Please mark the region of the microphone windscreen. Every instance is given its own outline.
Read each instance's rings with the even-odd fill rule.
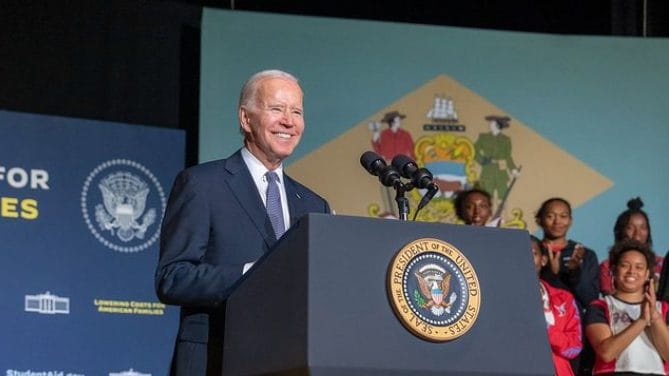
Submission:
[[[391,163],[394,168],[399,172],[402,177],[410,179],[412,173],[417,167],[415,163],[411,158],[407,156],[402,154],[397,154],[393,159]],[[413,166],[413,169],[406,167]],[[408,171],[412,169],[413,171]]]
[[[372,175],[378,175],[378,172],[381,168],[386,166],[385,161],[376,153],[372,151],[366,151],[361,155],[360,160],[361,165]]]

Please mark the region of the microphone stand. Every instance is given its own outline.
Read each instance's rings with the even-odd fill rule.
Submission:
[[[410,190],[414,188],[411,182],[405,185],[398,179],[394,185],[396,191],[396,195],[395,200],[398,206],[399,220],[408,221],[409,204],[409,200],[405,197],[405,193]]]

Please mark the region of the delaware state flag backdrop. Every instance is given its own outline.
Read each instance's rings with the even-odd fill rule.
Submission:
[[[167,373],[175,334],[177,311],[158,302],[153,289],[153,277],[158,255],[160,225],[173,177],[184,165],[184,136],[181,131],[87,120],[0,111],[0,279],[0,350],[0,373],[7,376],[62,375],[163,375]]]

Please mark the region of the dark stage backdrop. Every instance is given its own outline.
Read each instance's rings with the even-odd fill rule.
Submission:
[[[172,180],[184,163],[184,131],[69,118],[0,111],[0,254],[2,297],[0,301],[0,320],[4,323],[0,340],[0,373],[8,376],[33,375],[163,375],[167,373],[176,328],[177,310],[159,303],[154,292],[153,277],[158,255],[159,230]]]

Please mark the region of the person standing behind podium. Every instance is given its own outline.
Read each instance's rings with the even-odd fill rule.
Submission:
[[[570,203],[563,198],[553,197],[543,202],[535,215],[536,223],[543,229],[543,245],[547,248],[548,263],[542,272],[542,279],[559,288],[564,288],[573,294],[576,299],[581,314],[584,314],[589,303],[599,297],[599,267],[597,257],[594,251],[566,237],[572,223],[572,211]],[[589,375],[594,359],[593,351],[586,342],[579,357],[572,359],[572,366],[578,375]]]
[[[306,213],[330,213],[329,205],[324,199],[283,173],[283,160],[292,154],[299,142],[305,126],[303,114],[303,93],[295,77],[281,70],[261,71],[248,79],[241,91],[238,109],[240,129],[244,137],[244,147],[225,159],[201,164],[184,170],[177,176],[171,193],[161,231],[160,255],[155,280],[157,295],[163,303],[181,306],[180,323],[171,368],[171,375],[182,376],[221,375],[225,305],[235,283],[250,266],[273,246],[284,230]],[[270,177],[269,172],[277,173],[275,177]]]
[[[459,193],[454,201],[454,205],[457,217],[464,222],[465,225],[482,226],[486,225],[492,214],[492,202],[491,195],[487,192],[483,190],[474,188],[475,189],[466,190]]]
[[[556,376],[574,376],[570,360],[578,356],[582,349],[582,330],[579,309],[572,294],[566,290],[554,287],[545,281],[541,279],[541,269],[548,263],[547,252],[537,237],[530,236],[535,271],[539,279],[539,288],[541,295],[549,342]]]
[[[648,215],[642,208],[644,204],[639,196],[627,202],[627,209],[618,216],[614,226],[614,244],[620,242],[625,239],[632,239],[647,245],[652,249],[652,241],[650,221]],[[613,286],[613,277],[609,265],[609,259],[604,259],[600,265],[600,292],[604,295],[611,295],[615,290]],[[660,256],[656,256],[655,270],[653,275],[657,281],[660,277],[664,258]]]
[[[609,254],[610,266],[613,273],[615,289],[613,293],[591,303],[585,318],[587,338],[595,350],[597,357],[592,375],[669,375],[669,332],[667,321],[667,313],[669,309],[669,303],[657,301],[652,275],[654,270],[655,254],[650,250],[649,246],[632,239],[627,239],[614,245]]]
[[[598,298],[599,290],[599,266],[595,252],[581,244],[567,238],[567,234],[572,224],[572,212],[570,203],[562,198],[554,197],[543,202],[536,214],[536,223],[543,229],[543,245],[548,249],[548,264],[545,272],[550,272],[556,276],[563,285],[558,287],[566,287],[575,297],[582,311],[587,308],[590,302]]]

